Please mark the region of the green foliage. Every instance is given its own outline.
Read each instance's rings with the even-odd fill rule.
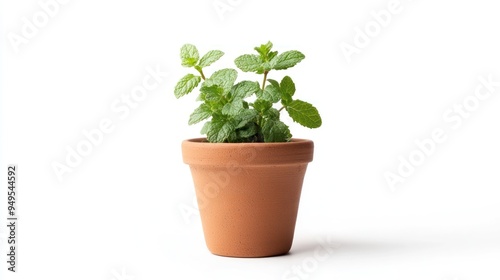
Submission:
[[[210,51],[201,58],[198,66],[201,68],[207,67],[221,58],[224,54],[222,51],[217,50],[214,50]]]
[[[199,54],[197,48],[193,45],[189,44],[185,44],[181,49],[181,65],[186,67],[190,67],[195,66],[199,59]]]
[[[297,51],[288,51],[279,55],[272,59],[271,63],[272,65],[272,69],[278,70],[282,70],[290,68],[294,66],[305,58],[305,56],[301,53]]]
[[[311,128],[316,128],[321,126],[322,122],[317,109],[309,103],[299,100],[293,100],[289,105],[285,107],[291,118],[296,122],[306,127]]]
[[[180,98],[180,97],[189,93],[195,88],[196,88],[201,80],[201,76],[196,76],[192,74],[187,74],[187,75],[180,79],[180,80],[177,84],[174,90],[174,95],[175,93],[176,98]]]
[[[292,136],[289,130],[289,127],[281,121],[273,119],[268,119],[270,120],[265,121],[262,129],[264,137],[264,142],[286,142],[290,140]]]
[[[254,72],[263,73],[264,70],[263,65],[262,59],[258,56],[253,54],[247,54],[239,57],[235,60],[235,64],[238,68],[244,72]]]
[[[213,73],[208,79],[206,79],[202,85],[202,88],[205,87],[217,86],[223,89],[223,94],[225,95],[230,91],[233,86],[233,85],[237,78],[237,71],[233,69],[223,69]]]
[[[182,66],[194,68],[198,74],[188,74],[181,78],[175,87],[174,94],[178,98],[192,92],[195,88],[199,87],[199,95],[197,100],[203,102],[190,116],[188,124],[195,124],[206,120],[201,130],[201,134],[205,134],[209,142],[288,142],[292,137],[288,126],[280,120],[280,112],[284,109],[294,121],[308,128],[316,128],[320,126],[322,121],[317,109],[309,103],[293,98],[296,90],[295,84],[289,76],[285,76],[280,82],[268,78],[268,74],[274,70],[283,70],[293,67],[306,57],[300,52],[294,50],[284,52],[280,54],[276,51],[272,51],[273,44],[269,42],[254,48],[257,54],[245,54],[238,57],[234,61],[237,68],[244,72],[252,72],[262,75],[262,84],[256,81],[241,81],[236,83],[238,74],[236,70],[229,68],[215,71],[210,77],[206,78],[203,70],[218,60],[225,54],[220,50],[211,50],[200,58],[198,50],[194,45],[188,44],[182,45],[180,54]],[[274,108],[274,104],[281,104],[279,109]],[[254,102],[247,101],[250,97]]]

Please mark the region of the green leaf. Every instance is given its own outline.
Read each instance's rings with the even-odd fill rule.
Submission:
[[[316,128],[321,126],[322,122],[321,118],[317,109],[312,105],[306,102],[299,100],[293,100],[286,108],[286,109],[292,119],[296,122],[306,127],[311,128]]]
[[[203,135],[207,134],[207,133],[210,129],[211,125],[211,121],[207,121],[203,126],[200,132]]]
[[[258,91],[259,91],[259,86],[258,82],[244,81],[243,81],[233,86],[232,90],[232,98],[238,98],[243,99],[249,97]]]
[[[206,88],[210,90],[200,94],[201,99],[205,102],[206,105],[210,107],[212,114],[216,113],[220,114],[222,109],[226,102],[222,94],[222,90],[221,88],[217,86]]]
[[[224,94],[230,91],[234,83],[237,78],[237,71],[233,69],[229,69],[224,69],[214,72],[209,78],[205,80],[202,86],[205,87],[209,87],[215,85],[216,85],[220,87],[224,90]]]
[[[264,44],[263,44],[259,47],[258,47],[253,48],[260,54],[260,56],[263,60],[268,57],[268,55],[273,46],[273,44],[269,41],[268,43]]]
[[[289,76],[285,76],[282,80],[280,84],[281,91],[286,94],[290,96],[293,96],[296,90],[295,85],[293,81]]]
[[[226,115],[230,115],[233,116],[238,115],[239,112],[244,109],[243,104],[243,100],[241,99],[236,99],[231,102],[224,105],[224,106],[222,109],[222,114]]]
[[[234,131],[235,130],[235,126],[234,122],[229,119],[218,117],[220,118],[213,118],[210,125],[210,129],[207,132],[207,139],[209,142],[216,143],[221,143],[226,141]]]
[[[266,100],[261,99],[257,99],[253,104],[254,109],[261,113],[266,111],[270,108],[272,107],[272,103]]]
[[[257,126],[253,123],[251,123],[246,126],[242,128],[237,130],[237,133],[238,137],[243,138],[249,138],[257,134]]]
[[[176,98],[179,98],[189,93],[195,88],[196,88],[201,80],[201,76],[196,76],[192,74],[187,74],[187,75],[180,79],[178,83],[176,85],[174,91]]]
[[[210,108],[213,113],[216,112],[220,112],[225,103],[224,91],[221,87],[217,85],[214,85],[209,87],[205,86],[200,88],[200,95],[198,99],[205,102]]]
[[[200,60],[198,66],[202,68],[210,65],[221,58],[224,54],[225,53],[219,50],[212,50],[205,54]]]
[[[279,53],[276,51],[272,52],[269,52],[268,56],[267,57],[268,60],[271,60]]]
[[[264,124],[262,128],[262,133],[264,137],[264,142],[286,142],[290,140],[292,136],[288,127],[288,126],[279,120],[269,120],[264,123]]]
[[[288,51],[283,53],[282,53],[275,57],[271,62],[272,69],[279,70],[283,70],[294,66],[305,58],[305,55],[298,51]]]
[[[276,109],[271,107],[263,113],[263,117],[266,119],[275,120],[279,120],[280,114],[280,112]]]
[[[251,54],[246,54],[236,58],[234,62],[238,68],[244,72],[257,72],[263,68],[262,66],[263,62],[259,57],[259,56]]]
[[[294,95],[295,91],[296,90],[295,85],[291,78],[289,76],[285,76],[282,80],[280,84],[281,94],[282,104],[287,105],[291,103],[292,101],[292,96]]]
[[[202,101],[212,101],[221,99],[222,96],[224,92],[223,88],[217,85],[207,86],[203,84],[200,89],[201,94],[199,99]]]
[[[255,110],[251,109],[242,109],[236,117],[235,115],[235,119],[238,123],[236,126],[237,129],[242,127],[248,124],[249,123],[254,122],[258,114]]]
[[[280,84],[275,80],[271,79],[267,79],[267,81],[279,91],[281,91],[280,88]]]
[[[210,107],[210,106],[204,103],[203,102],[190,116],[190,118],[188,124],[190,125],[195,124],[210,117],[212,114]]]
[[[264,91],[261,90],[256,93],[257,97],[260,99],[266,100],[271,102],[274,103],[278,102],[280,100],[281,96],[280,91],[279,93],[279,88],[277,88],[271,84],[270,83],[264,90]]]
[[[191,67],[195,66],[199,59],[199,54],[197,49],[194,45],[190,44],[186,44],[181,47],[181,51],[180,55],[181,59],[181,65],[187,67]]]

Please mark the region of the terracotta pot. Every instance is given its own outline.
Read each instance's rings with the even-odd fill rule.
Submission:
[[[189,164],[194,182],[207,247],[213,254],[234,257],[261,257],[285,254],[291,249],[303,180],[308,163],[313,159],[313,142],[305,139],[294,139],[286,143],[209,143],[203,138],[182,141],[183,162]]]

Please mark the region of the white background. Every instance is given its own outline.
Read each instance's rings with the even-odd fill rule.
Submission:
[[[477,104],[461,124],[443,119],[443,113],[466,100],[474,102],[474,90],[480,85],[479,76],[500,81],[499,6],[492,0],[457,1],[401,0],[398,10],[378,33],[371,13],[386,10],[390,0],[364,1],[229,1],[225,0],[153,1],[67,1],[29,38],[16,45],[10,39],[21,35],[26,23],[44,11],[38,1],[1,1],[1,186],[1,216],[6,217],[6,166],[13,162],[19,167],[18,196],[18,273],[7,272],[5,260],[7,231],[2,217],[1,270],[3,279],[139,279],[420,279],[435,280],[500,279],[500,243],[500,145],[500,87]],[[195,107],[195,95],[176,100],[172,91],[177,80],[191,70],[180,66],[179,49],[184,42],[197,45],[201,53],[217,48],[227,54],[210,69],[233,67],[232,59],[271,39],[277,50],[300,49],[307,58],[287,73],[296,81],[297,96],[316,105],[323,117],[323,127],[310,131],[290,122],[293,136],[315,140],[315,157],[306,174],[293,248],[287,256],[258,259],[240,259],[212,256],[205,247],[200,222],[192,207],[194,192],[188,166],[182,164],[180,144],[183,139],[198,137],[201,126],[187,127],[188,116]],[[391,188],[384,177],[385,172],[399,173],[400,157],[407,159],[417,148],[414,140],[429,138],[434,129],[443,129],[446,139],[402,182]],[[114,129],[59,181],[53,168],[54,161],[66,165],[67,148],[74,149],[84,139],[83,130],[96,130],[103,119],[109,119]],[[147,67],[169,73],[126,117],[110,108],[123,96],[129,96],[148,74]],[[364,31],[368,24],[373,36],[347,59],[340,46],[344,43],[356,47],[357,28]],[[317,252],[327,253],[326,258],[317,259]],[[276,80],[286,73],[277,72]]]

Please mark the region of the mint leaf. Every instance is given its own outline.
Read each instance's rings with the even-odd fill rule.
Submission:
[[[258,91],[259,91],[259,86],[258,82],[244,81],[243,81],[233,86],[232,90],[232,98],[238,98],[243,99],[249,97]]]
[[[262,133],[264,137],[264,142],[286,142],[290,140],[292,136],[287,125],[282,122],[278,120],[269,120],[264,123],[264,124],[262,128]]]
[[[281,91],[280,88],[280,84],[275,80],[271,79],[267,79],[268,82],[273,86],[280,92]]]
[[[238,137],[245,139],[245,138],[249,138],[257,134],[257,126],[253,123],[251,123],[246,126],[242,128],[237,130],[237,133]]]
[[[209,105],[202,103],[190,116],[190,118],[188,124],[190,125],[195,124],[210,117],[212,113]]]
[[[221,58],[224,54],[225,53],[219,50],[212,50],[205,54],[200,60],[198,66],[202,68],[206,67],[210,65]]]
[[[199,59],[199,54],[197,49],[194,45],[188,44],[186,44],[182,46],[180,55],[181,59],[181,65],[187,67],[191,67],[195,66]]]
[[[257,118],[257,113],[255,110],[249,109],[244,109],[239,112],[239,113],[235,118],[238,123],[236,126],[236,128],[240,128],[246,125],[251,122],[255,121],[256,116]]]
[[[187,74],[187,75],[180,79],[176,85],[174,91],[176,98],[179,98],[189,93],[195,88],[196,88],[201,80],[201,76],[196,76],[192,74]]]
[[[224,69],[214,72],[209,78],[205,80],[202,86],[205,87],[209,87],[215,85],[219,86],[220,87],[224,90],[224,94],[230,91],[237,77],[237,71],[233,69],[227,68],[229,69]]]
[[[284,93],[290,96],[293,96],[296,90],[295,85],[293,81],[289,76],[285,76],[282,80],[280,84],[280,86],[282,93]]]
[[[259,47],[255,47],[254,49],[259,53],[261,58],[264,60],[267,58],[269,53],[273,46],[273,44],[269,41],[268,43],[264,44],[263,44]]]
[[[231,135],[235,129],[235,124],[229,119],[222,118],[218,117],[220,118],[213,118],[210,125],[210,129],[207,132],[207,139],[209,142],[216,143],[221,143],[226,141]]]
[[[282,104],[287,105],[291,103],[292,101],[292,97],[295,92],[295,85],[291,78],[289,76],[285,76],[282,80],[280,84],[281,94]]]
[[[200,92],[199,100],[204,101],[217,101],[221,99],[224,92],[223,88],[217,85],[207,86],[203,84],[200,89],[201,94]]]
[[[278,110],[274,108],[269,108],[269,109],[264,112],[263,111],[263,116],[265,119],[274,120],[279,120],[280,114]]]
[[[272,107],[272,103],[266,100],[260,99],[258,99],[252,104],[255,110],[262,113],[266,111],[270,108]]]
[[[256,93],[257,97],[260,99],[266,100],[272,102],[270,103],[275,103],[279,101],[281,96],[280,91],[279,93],[279,88],[277,88],[271,84],[270,83],[264,90],[264,91],[261,90]]]
[[[207,133],[210,129],[211,125],[211,121],[207,121],[203,126],[200,132],[203,135],[207,134]]]
[[[306,127],[311,128],[316,128],[321,126],[322,122],[321,118],[317,109],[312,105],[306,102],[299,100],[293,100],[286,108],[286,109],[292,119],[296,122]]]
[[[269,52],[269,55],[268,53],[267,58],[269,61],[273,59],[278,53],[279,52],[275,51],[273,52]]]
[[[283,70],[294,66],[305,58],[305,57],[301,52],[297,51],[289,51],[282,53],[275,57],[271,62],[272,69],[279,70]]]
[[[239,112],[244,109],[243,104],[243,100],[241,99],[236,99],[231,102],[224,105],[222,109],[222,114],[226,115],[230,115],[233,116],[238,115]]]
[[[246,54],[241,56],[240,56],[234,60],[237,67],[244,72],[257,72],[263,68],[262,66],[263,62],[257,55]]]

